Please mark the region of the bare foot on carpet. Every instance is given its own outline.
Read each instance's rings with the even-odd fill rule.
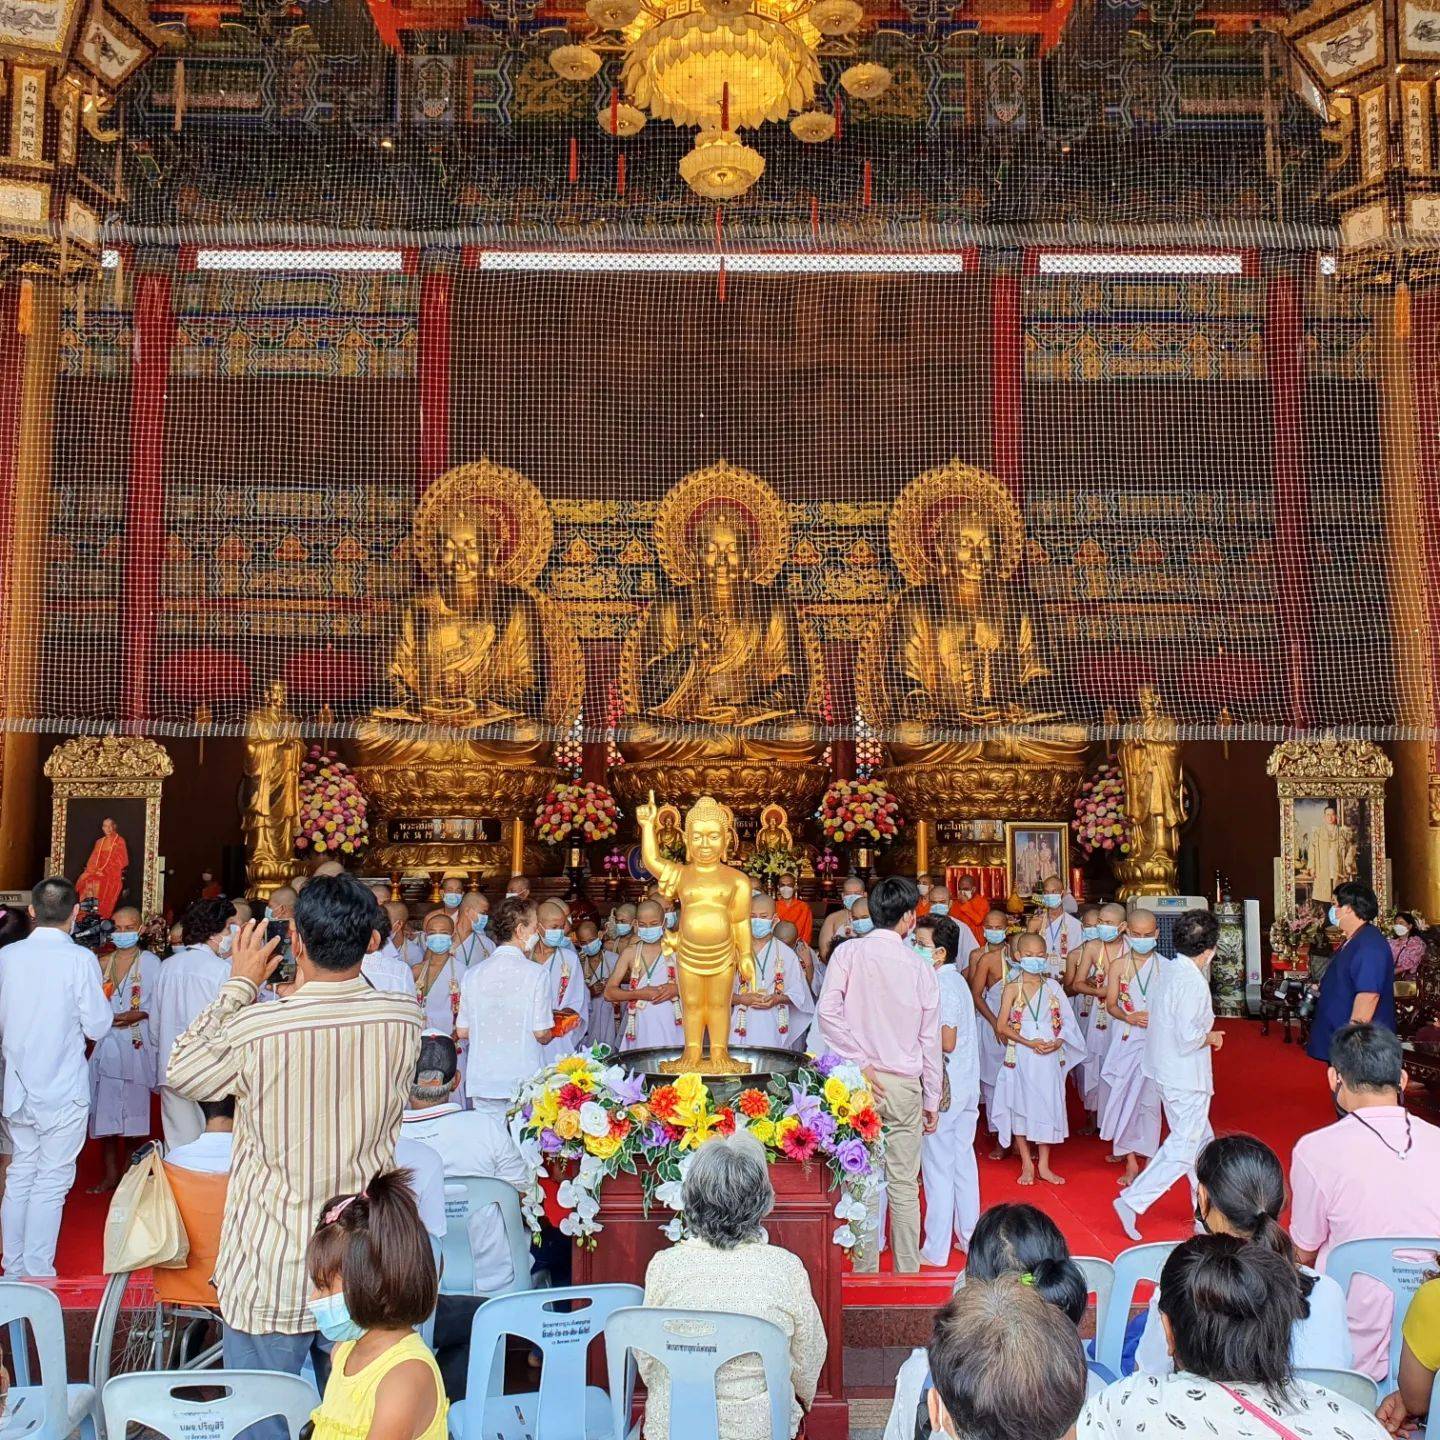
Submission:
[[[102,1195],[110,1193],[117,1189],[119,1181],[118,1177],[111,1179],[107,1178],[96,1184],[87,1188],[86,1193],[90,1195]]]
[[[1064,1179],[1056,1174],[1047,1167],[1041,1167],[1038,1172],[1040,1179],[1052,1185],[1061,1186],[1067,1183]]]
[[[1111,1153],[1105,1156],[1105,1163],[1113,1165],[1124,1163],[1125,1157]]]
[[[1033,1166],[1023,1166],[1017,1183],[1021,1186],[1029,1187],[1034,1185],[1035,1181],[1035,1172]]]
[[[996,1145],[989,1153],[987,1158],[993,1161],[998,1161],[1007,1158],[1009,1151]]]

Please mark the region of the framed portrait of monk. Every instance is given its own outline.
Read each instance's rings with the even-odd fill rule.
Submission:
[[[54,750],[43,768],[54,789],[48,873],[62,874],[75,883],[81,902],[93,899],[98,917],[109,920],[120,905],[136,905],[147,919],[160,911],[163,899],[159,847],[161,788],[174,767],[163,747],[145,738],[116,736],[75,737]]]
[[[1041,893],[1046,877],[1057,874],[1068,887],[1069,865],[1069,827],[1063,823],[1035,822],[1007,822],[1005,826],[1006,860],[1009,893],[1027,897]]]

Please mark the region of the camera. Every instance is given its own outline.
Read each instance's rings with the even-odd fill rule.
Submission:
[[[74,942],[98,954],[108,941],[115,928],[113,921],[101,918],[98,913],[98,898],[91,896],[79,901],[79,911],[72,932],[72,938]]]
[[[271,976],[271,984],[287,984],[293,982],[296,976],[296,966],[291,943],[291,921],[283,919],[273,919],[267,922],[266,940],[280,939],[279,952],[280,962]]]

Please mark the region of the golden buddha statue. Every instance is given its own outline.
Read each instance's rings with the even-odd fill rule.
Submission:
[[[1122,897],[1176,893],[1179,830],[1186,817],[1176,720],[1164,712],[1159,694],[1148,685],[1139,689],[1139,720],[1128,729],[1117,753],[1125,787],[1130,853],[1114,866]]]
[[[682,1057],[661,1067],[669,1073],[695,1072],[718,1075],[746,1072],[749,1067],[729,1058],[728,1050],[734,982],[737,972],[747,989],[755,983],[750,917],[751,883],[747,874],[724,863],[732,843],[733,821],[730,810],[708,795],[698,800],[685,816],[686,859],[682,862],[665,858],[656,841],[657,808],[653,793],[635,809],[640,832],[642,861],[667,897],[681,900],[679,925],[664,941],[675,957],[685,1043]]]
[[[856,669],[857,697],[868,720],[885,738],[893,766],[886,778],[900,781],[906,803],[920,802],[927,787],[947,818],[982,818],[988,814],[1023,814],[1036,817],[1069,804],[1070,772],[1084,764],[1084,735],[1080,728],[1058,725],[1048,667],[1018,584],[1025,537],[1020,511],[1001,480],[955,462],[912,480],[892,507],[888,531],[892,556],[913,587],[891,602],[861,647]]]
[[[259,899],[267,898],[271,891],[285,884],[294,867],[294,842],[300,814],[299,781],[305,750],[298,720],[286,710],[286,685],[277,679],[266,688],[263,705],[247,714],[243,768],[246,785],[241,829],[246,844],[248,893]]]
[[[626,714],[621,721],[621,751],[631,766],[710,767],[680,776],[650,770],[635,779],[638,799],[653,782],[692,796],[712,789],[734,804],[751,795],[760,800],[754,766],[815,767],[824,749],[818,737],[824,670],[819,646],[807,622],[773,584],[785,556],[789,525],[777,495],[757,477],[722,463],[686,477],[662,502],[655,523],[656,550],[673,584],[631,631],[622,650],[619,681]],[[717,769],[737,765],[748,767],[744,782],[731,787]],[[793,771],[780,784],[808,789],[815,777]]]

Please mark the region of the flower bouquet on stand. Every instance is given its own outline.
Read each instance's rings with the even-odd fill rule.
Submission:
[[[538,839],[545,843],[558,846],[570,841],[582,845],[611,839],[617,834],[619,810],[614,796],[603,784],[587,783],[560,783],[546,793],[536,806],[533,827]]]
[[[1126,815],[1126,790],[1117,764],[1108,761],[1100,764],[1083,781],[1074,801],[1074,817],[1071,827],[1078,847],[1085,855],[1108,854],[1118,857],[1130,854],[1129,827]]]
[[[904,822],[895,796],[877,778],[834,781],[826,791],[816,813],[824,839],[830,844],[851,846],[852,850],[852,865],[856,873],[866,877],[873,867],[874,851],[887,845],[896,838]]]
[[[301,765],[299,788],[300,807],[294,846],[297,853],[324,858],[357,858],[363,854],[369,842],[367,802],[349,766],[339,759],[333,750],[313,745]]]

